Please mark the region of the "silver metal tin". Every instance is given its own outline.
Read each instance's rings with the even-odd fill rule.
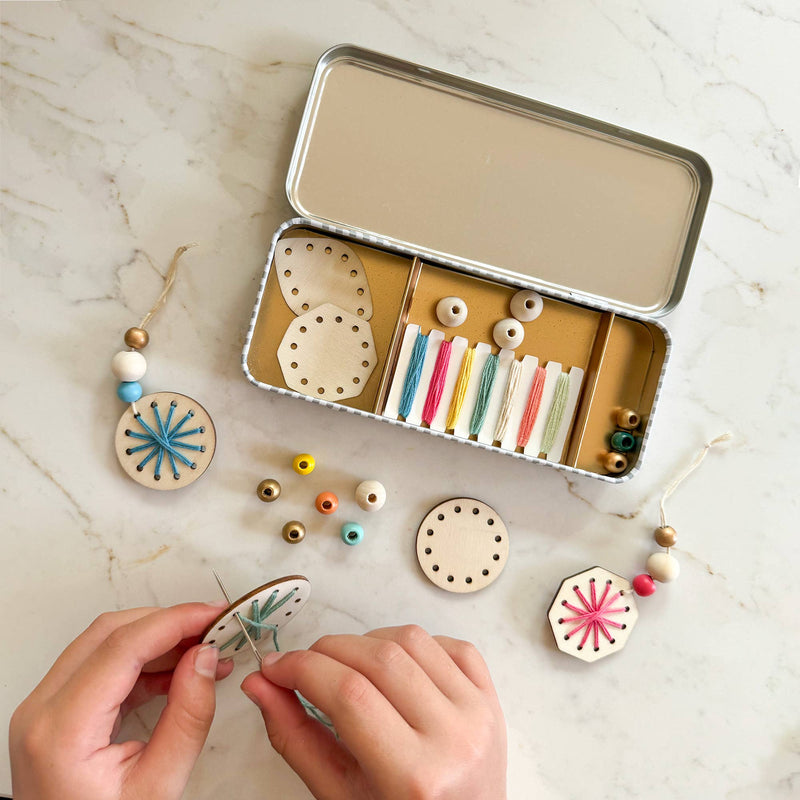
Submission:
[[[528,281],[574,299],[601,301],[618,310],[651,316],[669,312],[683,293],[711,188],[710,168],[698,154],[671,144],[501,90],[350,45],[339,45],[324,53],[316,67],[287,178],[287,196],[295,210],[315,222],[378,238],[386,246],[411,249],[425,259],[451,262],[472,272],[496,278]]]

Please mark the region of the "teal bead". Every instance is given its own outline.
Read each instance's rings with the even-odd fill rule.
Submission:
[[[142,387],[140,383],[135,381],[130,382],[121,382],[117,389],[117,394],[119,399],[127,403],[135,402],[141,398],[143,393]]]
[[[618,430],[611,435],[611,448],[616,451],[621,452],[629,452],[633,450],[635,446],[635,437],[628,431]]]
[[[352,546],[362,542],[364,535],[364,531],[361,525],[353,522],[349,522],[342,525],[340,534],[343,542],[348,545]]]

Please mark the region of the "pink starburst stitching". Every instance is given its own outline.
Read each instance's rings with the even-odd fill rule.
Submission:
[[[559,618],[558,624],[574,622],[580,622],[563,637],[567,640],[585,628],[580,644],[576,648],[581,651],[592,633],[595,653],[599,650],[601,632],[610,644],[614,644],[615,640],[608,628],[615,628],[623,631],[627,626],[623,623],[619,623],[611,619],[609,615],[629,612],[630,606],[613,606],[614,602],[622,596],[622,591],[609,594],[611,589],[611,580],[607,580],[603,594],[598,601],[594,578],[590,578],[590,601],[586,597],[577,584],[573,586],[573,590],[582,604],[583,608],[574,605],[563,599],[561,604],[575,613],[574,617]]]

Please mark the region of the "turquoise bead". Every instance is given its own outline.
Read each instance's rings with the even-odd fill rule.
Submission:
[[[363,540],[364,532],[362,526],[357,523],[349,522],[342,525],[341,532],[341,538],[344,543],[351,546],[358,544]]]
[[[140,399],[143,393],[142,387],[139,382],[133,381],[131,382],[121,382],[117,389],[117,394],[119,399],[127,403],[135,402]]]
[[[633,450],[635,446],[635,437],[628,431],[618,430],[611,435],[611,446],[613,450],[620,452],[629,452]]]

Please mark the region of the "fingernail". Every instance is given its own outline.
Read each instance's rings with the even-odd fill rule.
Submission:
[[[215,609],[226,608],[229,606],[229,602],[224,599],[222,600],[206,601],[205,604]]]
[[[283,653],[279,652],[271,652],[262,656],[261,662],[262,666],[270,666],[274,664],[282,658]]]
[[[194,668],[197,673],[203,676],[213,678],[216,676],[216,669],[219,658],[219,650],[215,647],[210,645],[206,645],[196,651],[194,659]]]
[[[256,705],[258,705],[258,701],[255,696],[248,691],[244,689],[242,689],[243,692],[246,697],[252,702]]]

